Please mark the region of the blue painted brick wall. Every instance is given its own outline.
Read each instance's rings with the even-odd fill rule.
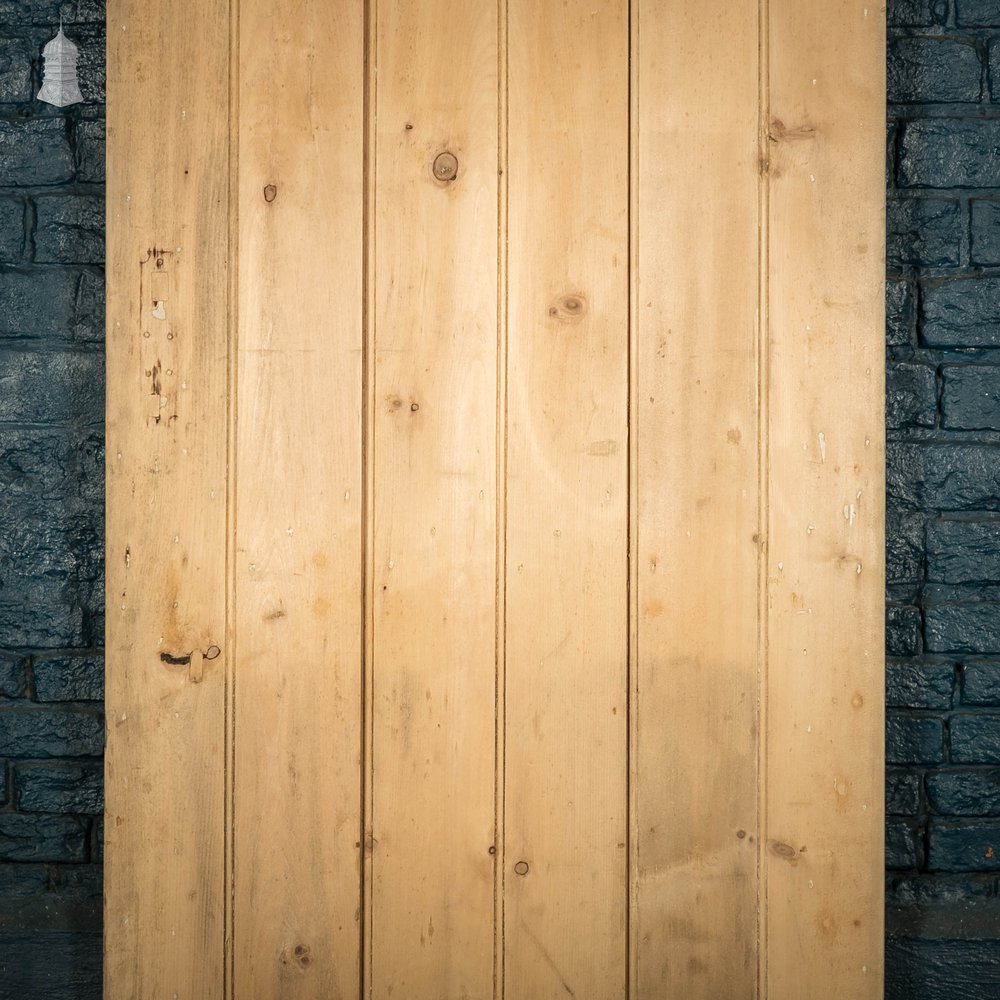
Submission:
[[[1000,383],[1000,0],[889,0],[889,164],[887,324],[888,483],[887,742],[887,996],[892,1000],[1000,997]],[[103,0],[0,0],[0,519],[0,762],[0,999],[99,997],[102,636],[103,362]],[[40,50],[61,15],[80,48],[84,104],[61,112],[31,100],[40,82]]]
[[[0,0],[0,768],[0,1000],[97,1000],[101,981],[101,843],[103,719],[103,520],[104,0]],[[33,101],[41,77],[41,50],[61,18],[81,50],[80,74],[85,103],[62,111]]]
[[[888,586],[887,591],[887,997],[893,1000],[983,1000],[1000,996],[1000,313],[1000,0],[890,0],[887,78],[889,95],[887,249]]]

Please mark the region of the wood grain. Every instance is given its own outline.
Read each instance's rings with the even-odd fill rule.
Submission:
[[[769,16],[769,366],[769,538],[765,745],[766,759],[764,881],[767,995],[775,1000],[882,997],[883,622],[884,494],[883,408],[884,392],[884,13],[876,6],[771,0]]]
[[[758,275],[758,12],[756,0],[715,0],[670,4],[646,0],[637,6],[638,103],[632,138],[638,143],[635,318],[638,384],[636,389],[637,645],[633,781],[635,854],[634,996],[644,999],[754,997],[756,989],[758,503],[757,336]]]
[[[628,427],[628,4],[621,0],[550,5],[511,0],[509,8],[509,286],[506,762],[505,977],[508,997],[606,999],[625,996],[627,896]]]
[[[357,0],[329,4],[320,0],[244,0],[240,16],[239,236],[236,615],[234,826],[234,995],[282,998],[357,997],[360,989],[361,766],[362,466],[363,3]]]
[[[369,967],[371,997],[425,1000],[493,995],[495,688],[497,293],[497,13],[493,4],[378,2],[375,29],[376,99],[373,312],[374,332],[373,441],[374,480],[372,741],[371,924]]]
[[[108,10],[108,36],[107,575],[107,671],[105,995],[109,1000],[159,996],[223,997],[225,776],[227,477],[227,345],[229,125],[218,109],[227,107],[229,76],[229,3],[210,0],[190,8],[112,0]]]

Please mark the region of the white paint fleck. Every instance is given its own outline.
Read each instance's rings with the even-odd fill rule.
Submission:
[[[809,177],[811,182],[815,183],[816,178],[814,174],[810,174]]]
[[[869,970],[867,965],[862,965],[861,970],[863,974],[867,974]]]
[[[809,880],[807,884],[810,889],[814,888],[814,884],[813,880]]]
[[[161,300],[156,300],[153,305],[154,305],[152,312],[153,317],[161,321],[166,319],[165,308],[165,303]]]
[[[811,524],[807,525],[806,530],[807,535],[811,535],[814,531],[815,530],[815,526]]]
[[[178,535],[174,535],[173,540],[174,544],[178,544],[180,540]]]
[[[821,461],[825,463],[826,457],[827,446],[824,432],[819,432],[818,437]]]
[[[856,564],[856,574],[859,575],[861,574],[863,567],[861,563]]]
[[[388,568],[391,570],[393,569],[395,564],[393,560],[389,560],[388,564]]]
[[[293,534],[293,529],[290,525],[286,530],[286,533],[290,538]]]
[[[777,567],[779,571],[783,570],[783,562],[778,561]]]
[[[345,491],[344,498],[345,502],[350,500],[351,495],[349,490]]]
[[[817,85],[817,80],[818,79],[814,78],[812,80],[812,85],[815,86]]]
[[[807,724],[806,729],[807,734],[812,732],[812,728],[811,724]]]
[[[857,518],[857,509],[854,503],[845,504],[843,508],[843,515],[845,520],[852,526]]]

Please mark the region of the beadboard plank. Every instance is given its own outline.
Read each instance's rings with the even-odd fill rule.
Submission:
[[[600,1000],[625,996],[627,903],[628,415],[629,20],[626,0],[571,0],[559,5],[510,0],[509,9],[509,192],[507,574],[505,941],[506,996]]]
[[[769,208],[768,219],[769,551],[764,726],[766,846],[762,853],[765,948],[762,969],[769,997],[808,1000],[838,996],[873,1000],[882,996],[884,447],[884,12],[878,7],[833,0],[804,4],[789,0],[769,0]]]
[[[637,681],[633,709],[634,928],[635,998],[682,997],[694,1000],[755,996],[757,973],[757,746],[758,504],[759,81],[757,0],[706,0],[672,3],[642,0],[634,8],[638,92],[633,134],[638,146],[634,329],[637,343],[635,510],[638,518],[636,574]]]
[[[207,0],[192,7],[111,0],[108,9],[107,571],[105,910],[105,997],[114,1000],[163,995],[221,999],[224,989],[226,682],[227,425],[229,124],[224,113],[229,93],[229,0]]]
[[[380,0],[375,6],[374,285],[372,303],[374,379],[371,398],[374,472],[371,789],[369,989],[374,1000],[404,996],[410,1000],[493,995],[494,901],[495,695],[497,288],[497,10],[495,4],[407,3]]]
[[[234,995],[285,998],[358,997],[360,986],[362,571],[362,348],[364,3],[360,0],[243,0],[239,22],[239,262],[236,456],[234,871]]]

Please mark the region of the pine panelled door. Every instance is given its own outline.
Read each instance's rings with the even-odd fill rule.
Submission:
[[[109,4],[108,594],[106,1000],[727,1000],[874,1000],[882,995],[884,12],[862,0],[112,0]]]

